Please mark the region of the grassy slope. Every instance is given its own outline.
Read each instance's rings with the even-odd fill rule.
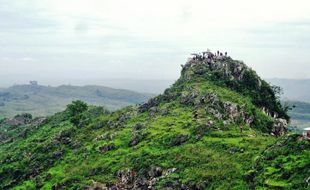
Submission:
[[[191,135],[193,130],[200,124],[193,120],[193,107],[182,107],[176,100],[162,105],[163,108],[169,106],[171,110],[169,116],[159,116],[155,118],[151,118],[148,112],[136,115],[135,110],[129,111],[134,116],[120,127],[109,129],[105,128],[94,130],[94,126],[102,121],[113,118],[117,119],[122,113],[127,114],[124,110],[116,112],[111,115],[104,115],[85,128],[77,129],[72,138],[74,142],[78,142],[82,143],[75,153],[70,146],[62,145],[59,147],[55,147],[55,151],[61,149],[66,152],[63,158],[56,161],[53,166],[41,174],[41,181],[49,172],[53,177],[49,180],[43,180],[44,188],[48,189],[55,183],[72,185],[73,189],[77,187],[89,184],[91,179],[104,182],[115,179],[113,174],[118,170],[126,168],[133,168],[138,171],[151,165],[160,166],[164,168],[178,168],[178,173],[165,180],[173,180],[173,178],[178,178],[183,182],[193,181],[199,183],[210,181],[211,187],[226,188],[233,186],[240,188],[246,188],[246,184],[243,178],[244,173],[249,170],[255,156],[264,150],[266,146],[274,142],[274,138],[268,137],[261,135],[256,131],[247,127],[242,136],[239,131],[239,127],[233,125],[225,128],[218,126],[221,130],[211,131],[197,142],[193,136],[187,144],[181,146],[171,147],[170,143],[174,136],[180,134],[187,134]],[[1,147],[1,152],[12,150],[12,147],[18,148],[14,151],[10,151],[12,155],[22,152],[26,154],[27,150],[31,152],[51,144],[55,136],[62,130],[75,128],[69,122],[65,121],[58,126],[54,126],[50,124],[44,126],[34,133],[31,137],[21,141],[16,141],[12,143]],[[140,143],[134,147],[127,147],[131,136],[132,127],[137,123],[147,123],[147,127],[142,131],[148,136]],[[97,151],[98,147],[108,143],[113,143],[119,148],[102,155]],[[243,101],[242,97],[237,94],[221,89],[217,89],[224,92],[222,97],[236,97],[235,101]],[[110,133],[116,136],[111,140],[106,140],[94,141],[95,138],[106,133]],[[28,180],[15,188],[23,187],[35,184],[35,180]],[[98,174],[90,175],[92,170],[99,170]],[[248,134],[256,134],[256,137],[249,137]],[[231,153],[231,149],[236,149],[237,153]],[[27,162],[29,158],[22,158]],[[29,144],[35,146],[30,148]],[[42,141],[42,143],[33,143]],[[48,155],[42,155],[44,158]],[[27,164],[23,167],[29,167]],[[203,87],[207,88],[208,84]]]
[[[195,184],[190,188],[209,189],[249,189],[254,183],[257,187],[272,186],[280,181],[274,181],[270,184],[264,183],[265,176],[257,169],[253,169],[261,153],[266,153],[265,149],[269,147],[277,141],[275,137],[262,133],[270,124],[270,118],[254,105],[250,97],[242,95],[225,87],[221,87],[203,77],[196,76],[189,81],[179,81],[165,93],[175,95],[174,99],[166,100],[164,96],[159,96],[160,103],[156,111],[149,109],[143,112],[139,112],[137,107],[130,107],[111,113],[100,113],[97,108],[92,108],[82,114],[88,118],[88,123],[80,127],[73,126],[69,121],[69,117],[66,112],[59,113],[50,118],[50,123],[32,130],[30,125],[28,138],[16,137],[13,142],[2,144],[0,148],[0,158],[1,162],[0,175],[0,188],[27,189],[33,189],[37,188],[48,189],[55,185],[65,189],[75,189],[85,187],[85,185],[92,184],[92,180],[104,183],[113,183],[117,181],[116,172],[128,168],[143,174],[143,171],[151,166],[159,166],[164,169],[177,168],[176,172],[169,175],[157,181],[157,189],[165,189],[168,185],[179,181],[183,184]],[[222,120],[217,119],[204,111],[204,106],[198,107],[190,104],[184,105],[181,100],[182,96],[193,92],[201,94],[215,92],[222,102],[228,101],[241,105],[246,112],[250,112],[256,116],[257,123],[251,127],[242,121],[224,125]],[[113,143],[117,148],[102,154],[98,150],[100,146]],[[177,146],[172,145],[178,135],[187,135],[188,139],[185,143]],[[140,136],[140,143],[132,147],[128,145],[134,134]],[[57,151],[62,151],[63,155],[59,159],[52,155]],[[206,130],[205,125],[208,121],[213,121],[213,125]],[[299,179],[304,178],[305,173],[294,173]],[[256,178],[248,179],[249,173],[255,173]],[[303,162],[309,162],[309,157],[302,156]],[[240,125],[245,126],[242,135],[239,130]],[[142,129],[135,129],[136,124],[142,124]],[[198,120],[193,117],[196,110],[198,114]],[[197,134],[202,134],[202,138],[197,138]],[[298,184],[301,189],[306,184]],[[268,161],[266,164],[263,168],[268,168]],[[65,139],[70,138],[69,144]],[[287,188],[295,181],[291,181]]]
[[[290,135],[282,138],[278,140],[276,144],[273,145],[264,151],[262,155],[257,159],[254,167],[256,176],[255,181],[256,185],[263,188],[272,187],[276,189],[286,188],[289,189],[305,189],[310,186],[305,185],[305,181],[310,175],[310,142],[308,141],[300,140],[300,135]]]

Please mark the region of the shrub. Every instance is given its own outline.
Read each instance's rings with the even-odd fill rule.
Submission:
[[[77,101],[73,101],[71,104],[67,105],[67,110],[70,116],[70,122],[74,124],[76,126],[80,126],[80,124],[83,119],[84,122],[83,112],[85,112],[88,108],[87,104],[85,102],[78,100]]]

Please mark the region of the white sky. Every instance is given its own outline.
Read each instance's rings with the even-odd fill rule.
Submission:
[[[242,60],[257,71],[263,78],[310,78],[310,0],[302,0],[287,1],[279,0],[169,0],[132,0],[128,1],[122,0],[0,0],[0,86],[32,80],[46,81],[52,84],[56,81],[60,83],[67,83],[76,79],[123,78],[148,79],[177,79],[181,69],[180,64],[184,63],[190,53],[207,49],[227,51],[232,58]]]

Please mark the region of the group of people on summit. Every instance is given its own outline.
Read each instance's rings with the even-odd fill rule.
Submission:
[[[223,59],[227,57],[227,52],[223,53],[219,51],[215,52],[217,53],[212,53],[212,52],[208,50],[209,51],[207,51],[200,53],[194,53],[190,54],[194,57],[190,58],[192,60],[196,60],[200,61],[207,60],[207,62],[217,59]]]

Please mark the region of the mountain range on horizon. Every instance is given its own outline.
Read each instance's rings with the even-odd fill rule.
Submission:
[[[90,104],[104,107],[110,110],[114,110],[131,105],[145,102],[154,95],[145,93],[138,93],[133,91],[92,85],[82,86],[63,85],[55,87],[39,85],[36,81],[31,81],[30,84],[19,85],[15,85],[8,88],[4,88],[0,89],[0,118],[7,117],[12,117],[18,114],[29,113],[35,116],[44,116],[51,115],[57,112],[64,110],[67,104],[74,100],[82,100]]]
[[[82,81],[71,81],[73,85],[67,84],[60,83],[56,83],[59,85],[45,85],[45,83],[49,84],[50,82],[43,82],[43,86],[57,87],[58,86],[103,86],[111,88],[119,89],[123,89],[137,92],[141,93],[158,94],[163,93],[165,89],[172,85],[177,79],[129,79],[131,78],[121,79],[111,78],[109,79],[100,79],[88,80],[86,79]],[[282,99],[287,100],[310,102],[310,79],[299,79],[277,78],[264,78],[265,80],[273,85],[276,85],[281,87],[284,93],[281,95]],[[0,85],[0,90],[3,90],[9,87],[1,87]],[[14,86],[23,85],[23,83],[19,84],[11,85]],[[23,82],[27,84],[27,81]],[[40,83],[42,81],[37,81]]]

